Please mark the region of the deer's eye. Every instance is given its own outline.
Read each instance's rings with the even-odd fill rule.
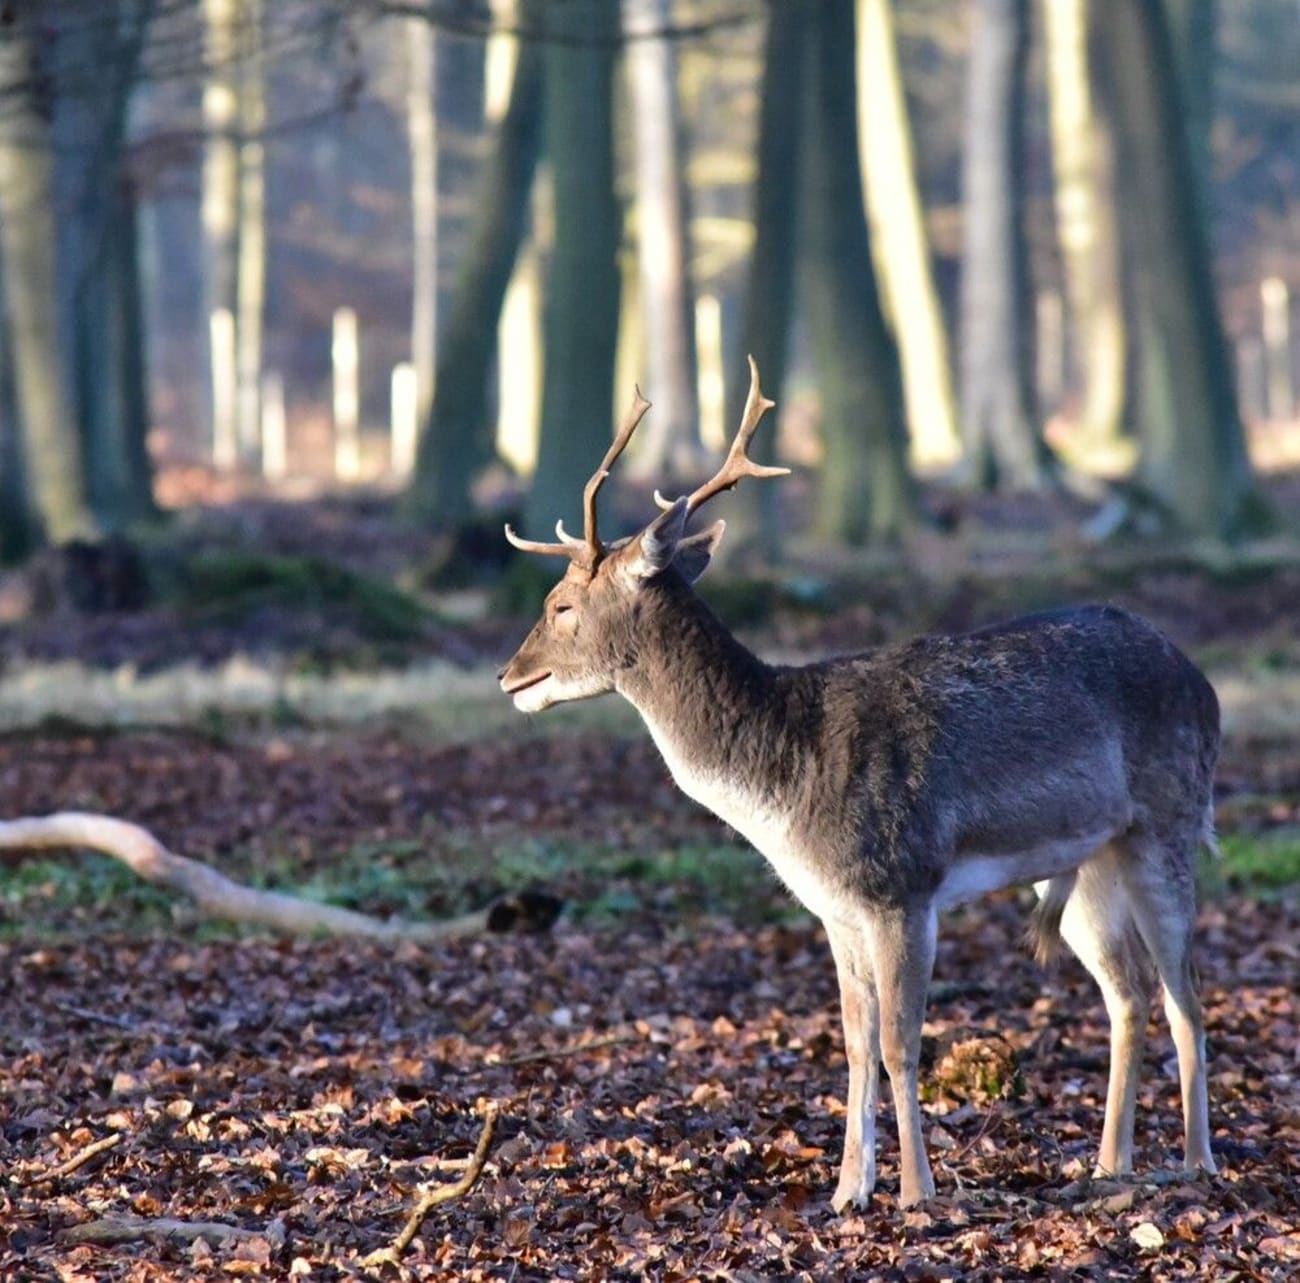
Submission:
[[[570,604],[558,604],[555,608],[554,612],[556,616],[570,612],[573,608]]]

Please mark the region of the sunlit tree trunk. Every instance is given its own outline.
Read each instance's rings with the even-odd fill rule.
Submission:
[[[904,535],[915,519],[914,493],[907,467],[907,439],[898,349],[881,313],[863,202],[857,138],[853,0],[818,0],[806,53],[808,66],[803,117],[806,211],[801,248],[803,292],[822,402],[824,456],[816,515],[816,527],[822,536],[852,544]]]
[[[1113,98],[1118,162],[1125,179],[1125,251],[1132,280],[1138,324],[1137,408],[1140,449],[1138,480],[1173,526],[1184,531],[1229,538],[1251,531],[1265,514],[1250,466],[1236,400],[1232,364],[1218,314],[1208,233],[1191,145],[1174,46],[1164,7],[1141,0],[1117,0],[1097,29],[1097,46]]]
[[[266,268],[265,189],[265,59],[263,49],[263,0],[241,0],[240,33],[242,47],[239,68],[238,233],[236,351],[236,406],[240,455],[247,461],[256,461],[260,452],[262,355]]]
[[[1081,390],[1079,420],[1085,439],[1092,441],[1112,440],[1121,430],[1125,407],[1125,326],[1120,274],[1113,150],[1107,122],[1095,111],[1089,73],[1087,0],[1044,0],[1047,64],[1056,218],[1069,309],[1073,372]]]
[[[622,224],[615,194],[612,125],[612,79],[619,14],[618,0],[569,0],[563,8],[549,8],[560,36],[585,36],[583,41],[561,39],[549,42],[545,50],[544,143],[553,183],[555,234],[545,297],[542,416],[537,467],[525,512],[529,531],[545,531],[561,516],[571,528],[581,528],[580,501],[584,483],[608,446],[613,427],[613,387],[620,291],[618,256]]]
[[[688,194],[685,151],[677,92],[677,57],[671,41],[663,38],[630,41],[626,57],[635,147],[637,245],[639,258],[640,312],[644,322],[647,365],[643,384],[656,409],[643,427],[635,459],[635,471],[661,480],[667,467],[687,471],[698,458],[698,415],[694,296],[691,279]],[[627,31],[632,35],[671,26],[670,0],[623,0]]]
[[[95,533],[95,524],[89,507],[75,417],[67,395],[58,321],[52,143],[49,121],[32,98],[31,85],[40,65],[32,6],[14,7],[0,37],[0,172],[0,259],[4,266],[4,304],[14,380],[14,397],[35,514],[45,536],[55,543]]]
[[[1048,479],[1048,452],[1039,430],[1034,384],[1033,300],[1023,217],[1023,168],[1021,162],[1024,122],[1025,68],[1028,46],[1028,0],[975,0],[969,70],[964,161],[964,244],[962,286],[962,415],[972,473],[982,484],[1025,489],[1040,488]]]
[[[874,255],[901,358],[912,459],[922,466],[951,465],[960,455],[961,447],[947,333],[936,287],[915,169],[912,140],[894,29],[893,0],[857,0],[856,34],[859,144]]]
[[[411,177],[412,231],[412,299],[411,342],[412,362],[416,371],[418,420],[425,423],[433,400],[437,341],[438,215],[437,123],[435,109],[434,30],[430,22],[421,17],[405,20],[399,29],[405,45],[409,76],[407,90],[407,122]]]
[[[798,230],[800,167],[800,132],[798,126],[803,98],[805,32],[809,11],[802,3],[779,3],[769,8],[760,96],[756,176],[753,195],[754,243],[748,270],[739,348],[730,358],[726,384],[727,430],[732,433],[741,420],[748,388],[747,353],[757,360],[766,395],[780,404],[787,363],[787,351],[794,304],[794,261]],[[728,556],[751,545],[770,563],[780,558],[779,485],[739,487],[724,549]],[[765,423],[748,453],[760,462],[772,462],[776,453],[776,422]]]
[[[417,519],[445,526],[455,525],[472,512],[470,482],[481,457],[475,441],[489,423],[488,392],[503,301],[528,220],[528,205],[541,142],[543,56],[541,44],[527,40],[521,44],[508,106],[497,130],[474,205],[479,211],[451,300],[439,348],[435,396],[407,494],[407,510]],[[524,5],[520,19],[527,20],[532,6]]]
[[[202,179],[202,220],[204,283],[201,334],[213,335],[212,317],[219,312],[227,314],[232,324],[238,313],[238,234],[240,170],[238,135],[239,96],[237,87],[240,0],[203,0],[206,79],[203,90],[205,140]],[[237,386],[235,366],[213,341],[209,357],[214,458],[219,467],[233,467],[239,451],[236,416]]]

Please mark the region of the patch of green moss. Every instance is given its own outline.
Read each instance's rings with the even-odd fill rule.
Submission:
[[[1276,890],[1300,884],[1300,829],[1278,829],[1261,834],[1232,833],[1220,835],[1222,861],[1217,870],[1225,880],[1251,890]]]

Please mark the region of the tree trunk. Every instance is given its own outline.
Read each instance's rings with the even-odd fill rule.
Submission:
[[[241,50],[239,66],[238,227],[237,234],[236,407],[239,453],[246,462],[257,464],[261,447],[261,386],[266,267],[265,171],[265,76],[263,0],[241,0],[240,30]]]
[[[12,7],[0,41],[0,97],[6,103],[0,117],[0,259],[4,265],[4,302],[24,457],[29,470],[35,514],[46,538],[56,542],[93,535],[95,526],[88,502],[75,418],[67,396],[58,320],[52,142],[48,118],[32,98],[31,85],[40,57],[30,5]]]
[[[1113,150],[1108,124],[1095,112],[1089,73],[1088,11],[1084,0],[1044,0],[1049,99],[1057,228],[1068,303],[1073,380],[1080,390],[1079,425],[1087,442],[1113,441],[1121,432],[1125,410],[1126,378],[1124,306],[1120,271]]]
[[[415,519],[453,527],[473,511],[470,483],[479,457],[474,438],[487,427],[489,380],[496,351],[497,323],[528,218],[528,200],[536,167],[541,135],[543,52],[537,41],[525,41],[521,45],[509,102],[481,181],[475,207],[482,212],[473,225],[470,241],[450,305],[438,357],[435,396],[428,423],[420,441],[416,465],[406,497],[407,510]]]
[[[426,423],[433,402],[437,351],[438,211],[437,121],[435,112],[434,27],[422,17],[404,20],[399,30],[405,44],[409,73],[407,92],[407,122],[411,177],[412,232],[412,295],[411,352],[416,374],[417,422]]]
[[[1033,301],[1027,245],[1023,225],[1023,170],[1021,162],[1024,122],[1025,68],[1028,46],[1028,0],[976,0],[968,82],[964,170],[965,229],[962,284],[962,411],[970,463],[975,477],[984,485],[1033,490],[1047,483],[1049,452],[1039,432],[1034,383]]]
[[[619,29],[619,0],[568,0],[563,11],[549,10],[559,36],[583,35],[583,42],[558,39],[546,44],[543,131],[553,186],[555,232],[545,300],[542,415],[537,468],[525,510],[528,531],[545,531],[561,516],[572,529],[581,527],[581,496],[585,482],[608,446],[613,432],[613,386],[619,312],[621,217],[615,191],[612,121],[612,82],[615,42]]]
[[[642,427],[632,472],[662,481],[666,471],[690,472],[699,459],[697,371],[693,288],[691,279],[689,197],[677,86],[677,60],[674,45],[666,38],[641,38],[627,45],[627,70],[635,144],[637,245],[639,262],[640,310],[644,325],[647,363],[643,384],[656,410]],[[629,34],[666,28],[671,22],[670,0],[623,0]]]
[[[129,109],[154,0],[110,0],[104,22],[70,21],[58,30],[55,127],[60,239],[58,269],[63,326],[91,505],[103,529],[115,531],[156,514],[152,493],[152,474],[145,444],[149,418],[142,347],[145,338],[141,309],[134,186],[126,155]]]
[[[204,282],[201,333],[212,336],[209,357],[214,462],[219,469],[233,468],[238,458],[236,363],[218,348],[217,336],[223,327],[213,327],[212,318],[219,313],[227,314],[231,325],[238,313],[238,269],[239,165],[238,125],[239,97],[237,88],[239,0],[202,0],[205,25],[204,47],[207,78],[203,91],[205,146],[202,180],[202,219]]]
[[[901,359],[912,458],[919,466],[953,465],[960,456],[961,444],[947,333],[936,287],[915,168],[912,140],[895,37],[892,0],[857,0],[856,32],[859,146],[874,254]]]
[[[807,207],[801,249],[803,291],[822,401],[822,437],[825,451],[815,526],[823,537],[852,544],[903,535],[915,520],[914,491],[907,467],[907,441],[899,354],[880,309],[863,200],[855,113],[854,0],[817,0],[808,46],[803,125]]]
[[[1210,248],[1169,25],[1163,6],[1138,0],[1118,0],[1097,28],[1097,45],[1113,100],[1119,171],[1127,176],[1124,231],[1138,327],[1137,409],[1140,450],[1138,481],[1173,526],[1187,532],[1231,539],[1251,531],[1264,520],[1265,509],[1253,478],[1236,401],[1232,364],[1217,311]]]
[[[31,516],[28,509],[27,484],[22,456],[16,391],[5,309],[0,305],[0,564],[19,560],[30,552],[34,541]],[[3,299],[3,263],[0,263],[0,299]]]
[[[786,370],[788,340],[793,311],[795,246],[797,240],[800,136],[798,126],[803,97],[805,31],[809,10],[793,0],[770,6],[765,40],[753,207],[755,234],[748,275],[739,349],[731,359],[726,388],[726,419],[729,432],[741,422],[748,390],[746,355],[752,354],[759,366],[765,394],[780,405]],[[738,489],[730,538],[723,548],[729,557],[753,549],[768,563],[778,562],[781,552],[778,486],[757,485]],[[776,454],[776,415],[756,435],[749,454],[760,463],[772,463]]]

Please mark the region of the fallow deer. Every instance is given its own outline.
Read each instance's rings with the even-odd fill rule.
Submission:
[[[876,1179],[875,1122],[880,1060],[890,1076],[901,1149],[900,1205],[916,1204],[935,1192],[923,1141],[917,1084],[922,1025],[940,911],[999,888],[1035,880],[1040,898],[1033,924],[1044,955],[1064,937],[1099,983],[1111,1023],[1110,1074],[1097,1170],[1116,1175],[1131,1171],[1135,1103],[1151,989],[1158,975],[1177,1051],[1187,1166],[1212,1172],[1202,1019],[1189,952],[1194,922],[1193,855],[1213,838],[1211,788],[1219,737],[1217,699],[1205,676],[1155,628],[1120,609],[1092,606],[1034,615],[958,636],[928,636],[888,649],[796,666],[765,664],[731,635],[692,590],[723,534],[723,522],[688,535],[687,520],[707,501],[745,477],[777,476],[788,469],[758,466],[745,450],[767,408],[751,358],[751,387],[741,426],[720,471],[686,498],[656,500],[663,511],[635,536],[607,543],[598,536],[596,496],[649,405],[639,395],[584,493],[584,537],[578,540],[557,523],[558,543],[536,543],[505,532],[514,547],[570,561],[533,629],[500,675],[501,686],[523,712],[617,690],[639,711],[679,787],[753,842],[792,891],[824,924],[837,969],[849,1073],[846,1138],[834,1209],[867,1203]]]

